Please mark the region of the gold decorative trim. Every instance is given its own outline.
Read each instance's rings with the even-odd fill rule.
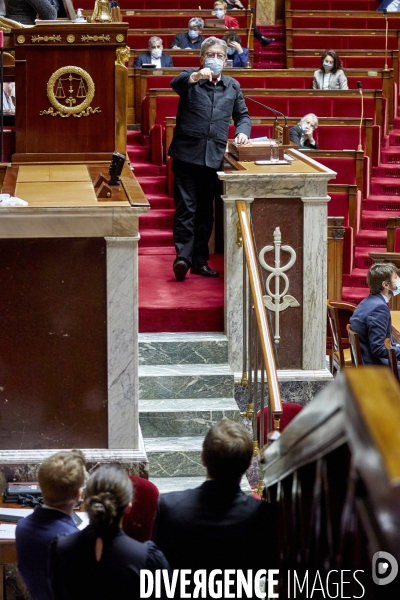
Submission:
[[[124,41],[124,35],[122,34],[117,34],[116,39],[116,41],[120,43]]]
[[[130,49],[127,45],[123,47],[118,47],[116,50],[116,58],[115,65],[119,65],[125,68],[125,63],[129,61],[130,55]]]
[[[61,42],[61,35],[44,36],[36,35],[37,36],[32,36],[31,39],[32,42],[39,42],[43,41],[46,42],[50,41],[55,42]]]
[[[66,39],[67,39],[67,42],[72,43],[75,41],[75,36],[73,34],[69,34]]]
[[[93,99],[95,91],[95,85],[90,75],[86,71],[79,67],[73,66],[67,66],[59,69],[52,74],[47,84],[47,95],[52,107],[46,110],[40,111],[39,115],[45,115],[67,117],[71,115],[77,117],[86,116],[101,112],[99,107],[93,108],[89,105]],[[65,81],[69,82],[66,96],[63,84]],[[75,93],[76,85],[74,90],[73,82],[79,81],[79,87]],[[78,98],[85,98],[80,104],[76,104]],[[56,98],[65,99],[65,104],[63,104]],[[56,92],[53,90],[57,83]]]
[[[93,35],[95,36],[85,35],[81,36],[81,41],[86,42],[92,41],[96,42],[99,41],[108,42],[110,41],[110,37],[111,36],[102,34],[103,35]]]
[[[23,44],[25,41],[25,36],[21,35],[20,34],[17,38],[17,42],[21,44]]]

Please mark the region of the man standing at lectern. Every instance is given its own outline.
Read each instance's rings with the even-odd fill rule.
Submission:
[[[212,36],[202,43],[200,60],[201,66],[199,70],[187,69],[171,81],[171,87],[180,97],[174,135],[168,154],[173,157],[174,187],[174,195],[176,207],[173,229],[176,257],[172,267],[177,281],[183,281],[190,267],[191,273],[208,277],[218,277],[218,273],[210,268],[207,262],[209,257],[208,244],[212,232],[213,222],[213,201],[218,181],[217,172],[221,167],[227,141],[229,124],[232,116],[236,129],[235,143],[240,144],[249,144],[251,121],[237,80],[221,74],[227,58],[227,43]]]

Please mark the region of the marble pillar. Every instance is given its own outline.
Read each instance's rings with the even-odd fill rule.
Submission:
[[[288,366],[278,369],[278,376],[281,381],[324,381],[332,378],[325,365],[326,343],[327,216],[327,183],[337,174],[294,150],[289,152],[297,159],[289,167],[278,172],[271,166],[257,168],[253,163],[241,163],[245,170],[227,170],[218,174],[224,183],[225,227],[225,327],[229,344],[229,362],[236,380],[240,380],[243,360],[242,355],[242,301],[243,287],[242,272],[243,248],[236,243],[238,219],[235,202],[241,200],[248,203],[248,209],[255,216],[257,207],[265,205],[266,220],[264,230],[272,229],[273,217],[278,220],[274,225],[279,225],[279,218],[271,214],[271,199],[275,199],[284,216],[286,230],[298,228],[302,230],[302,248],[297,250],[298,256],[302,256],[302,263],[297,261],[290,276],[294,280],[301,281],[300,308],[294,309],[290,307],[285,310],[300,310],[299,325],[295,327],[291,326],[290,331],[283,331],[282,336],[298,336],[299,361],[295,368]],[[292,218],[285,205],[285,197],[288,205],[300,204]],[[257,226],[260,231],[260,217],[262,210],[258,209]],[[286,240],[282,238],[282,244],[287,244]],[[264,240],[258,249],[264,246]]]

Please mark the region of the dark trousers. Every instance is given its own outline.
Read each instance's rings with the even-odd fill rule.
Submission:
[[[198,165],[185,162],[173,158],[174,186],[174,196],[176,207],[173,227],[173,231],[176,254],[176,260],[185,260],[188,266],[203,264],[209,259],[208,243],[213,229],[213,200],[217,189],[218,179],[216,170],[203,165]]]

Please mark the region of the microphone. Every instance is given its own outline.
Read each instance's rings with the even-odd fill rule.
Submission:
[[[362,83],[361,81],[357,81],[357,86],[359,90],[359,92],[361,96],[361,116],[359,128],[359,138],[358,151],[363,151],[362,142],[362,132],[363,112],[363,98],[362,87]]]
[[[282,139],[284,145],[289,145],[290,143],[289,134],[289,130],[286,117],[282,112],[278,111],[267,105],[258,101],[247,95],[242,94],[243,97],[263,107],[268,109],[275,114],[275,124],[277,121],[277,115],[280,115],[284,120]]]
[[[382,11],[385,19],[385,65],[384,70],[386,71],[388,70],[387,57],[388,36],[388,19],[387,10],[385,7]]]

